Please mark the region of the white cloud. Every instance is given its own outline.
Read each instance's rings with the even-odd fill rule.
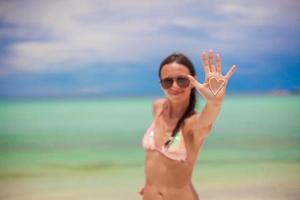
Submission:
[[[241,46],[241,42],[246,40],[250,51],[257,48],[252,42],[260,38],[250,38],[244,28],[267,24],[272,25],[276,24],[274,20],[279,11],[288,14],[288,9],[292,8],[296,1],[291,1],[280,10],[278,1],[273,1],[277,12],[266,6],[266,2],[256,1],[249,4],[232,1],[228,2],[212,1],[208,3],[200,3],[196,1],[172,1],[172,3],[155,0],[150,2],[134,0],[124,1],[79,0],[51,1],[35,1],[4,1],[0,3],[0,19],[9,26],[3,26],[0,31],[0,37],[6,38],[11,37],[19,40],[7,47],[8,55],[2,63],[16,69],[26,71],[40,71],[52,69],[67,69],[73,67],[83,67],[90,62],[112,62],[135,61],[150,59],[167,51],[182,49],[188,52],[199,51],[200,48],[210,48],[215,46],[221,49],[227,49],[232,52]],[[188,30],[196,35],[180,34],[181,30]],[[272,41],[265,42],[266,51],[271,48]],[[169,30],[173,27],[177,30]]]

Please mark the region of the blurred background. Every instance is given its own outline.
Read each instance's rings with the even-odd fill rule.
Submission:
[[[286,199],[297,200],[300,195],[300,57],[299,53],[300,41],[300,3],[296,0],[217,1],[175,0],[171,1],[103,0],[4,1],[0,2],[0,200],[97,199],[113,200],[121,199],[128,200],[141,199],[137,192],[144,182],[143,162],[144,156],[141,140],[152,119],[151,106],[154,99],[163,96],[159,86],[158,69],[160,62],[168,55],[174,52],[183,52],[194,62],[200,82],[204,79],[200,56],[202,51],[211,49],[221,54],[224,73],[234,64],[238,67],[229,83],[223,107],[210,135],[203,144],[193,176],[193,182],[201,199],[214,200],[256,199],[273,200]],[[205,103],[199,95],[197,108],[200,112]]]

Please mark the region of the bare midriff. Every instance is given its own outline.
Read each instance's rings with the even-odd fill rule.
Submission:
[[[191,182],[191,180],[194,164],[194,159],[188,159],[184,161],[179,161],[173,160],[167,157],[160,152],[155,150],[146,150],[145,169],[146,179],[145,183],[143,200],[197,200],[199,199]]]

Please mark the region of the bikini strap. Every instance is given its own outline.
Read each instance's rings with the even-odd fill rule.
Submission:
[[[161,109],[160,107],[158,111],[155,115],[154,118],[155,120],[162,114],[164,109],[163,110],[164,102],[162,106],[161,107]]]

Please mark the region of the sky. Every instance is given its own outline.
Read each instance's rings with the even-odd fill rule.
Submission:
[[[299,51],[300,43],[300,2],[296,0],[258,0],[246,1],[230,0],[226,1],[218,0],[203,1],[193,0],[177,0],[167,1],[153,0],[149,1],[133,0],[112,0],[108,1],[100,0],[63,0],[41,1],[27,0],[22,1],[12,0],[0,0],[0,98],[65,97],[116,96],[145,96],[161,94],[158,76],[158,68],[160,63],[165,57],[174,52],[181,52],[188,56],[195,65],[199,81],[202,82],[204,77],[201,61],[201,52],[211,49],[220,54],[224,73],[234,64],[238,66],[228,85],[228,93],[271,93],[275,91],[300,91],[300,55]]]

